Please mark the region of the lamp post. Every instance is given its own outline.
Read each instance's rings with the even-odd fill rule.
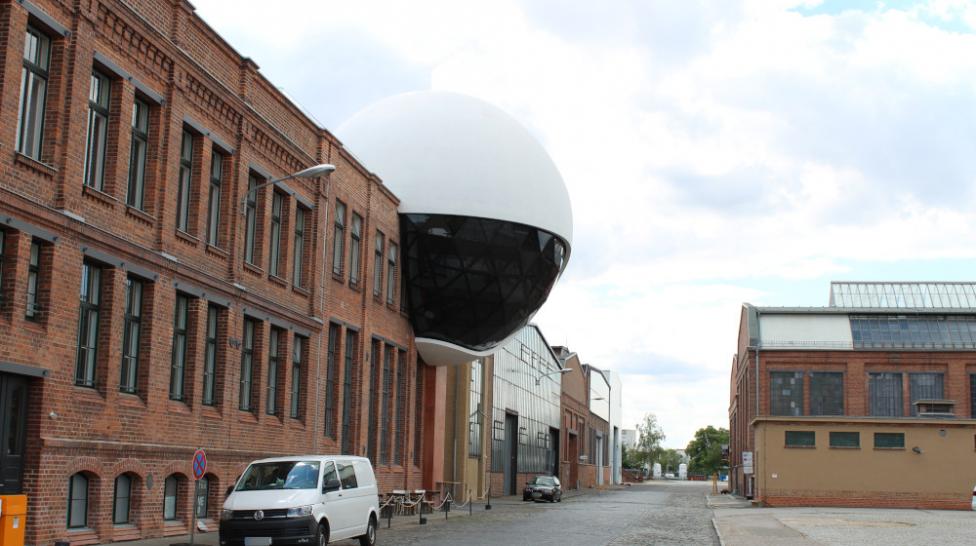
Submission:
[[[545,373],[536,378],[535,382],[538,387],[541,383],[541,379],[553,375],[559,375],[568,373],[572,370],[566,368],[561,369]]]
[[[314,178],[335,171],[335,166],[331,164],[320,164],[277,179],[273,179],[249,189],[244,195],[241,202],[241,208],[242,214],[246,214],[247,208],[247,200],[250,194],[266,187],[271,186],[284,181],[297,178]]]

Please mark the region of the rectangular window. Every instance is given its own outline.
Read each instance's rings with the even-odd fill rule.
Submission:
[[[337,200],[335,204],[334,234],[333,249],[333,274],[341,276],[343,274],[344,260],[344,242],[345,216],[346,208],[344,204]]]
[[[27,290],[26,294],[27,298],[26,310],[25,315],[28,320],[38,320],[41,311],[38,297],[39,293],[41,245],[36,239],[32,239],[31,244],[29,257]]]
[[[340,326],[330,322],[327,352],[326,385],[325,400],[325,412],[324,433],[326,437],[334,438],[336,433],[335,428],[335,398],[336,380],[338,368],[338,353],[339,349],[338,344],[340,337]]]
[[[970,374],[970,393],[971,401],[970,410],[970,414],[972,418],[976,419],[976,374]]]
[[[469,449],[469,456],[480,456],[482,452],[482,425],[483,421],[482,408],[483,361],[479,359],[471,363],[470,393],[468,413],[469,413],[468,423],[469,433],[468,443]]]
[[[869,410],[871,416],[900,417],[904,416],[902,381],[902,373],[869,373]]]
[[[251,173],[248,180],[248,191],[246,195],[245,208],[245,230],[244,253],[245,261],[250,264],[255,265],[256,243],[257,198],[257,193],[256,189],[259,184],[259,180]]]
[[[392,357],[394,350],[393,346],[386,345],[384,353],[382,383],[382,404],[380,409],[382,422],[380,428],[381,439],[380,450],[380,460],[381,464],[390,464],[390,441],[392,404]]]
[[[254,320],[245,318],[242,345],[242,354],[240,380],[239,401],[239,409],[243,411],[253,411],[252,404],[253,357],[254,341],[256,324]]]
[[[146,169],[148,145],[149,119],[149,105],[137,98],[133,104],[130,153],[128,179],[127,205],[144,211]]]
[[[917,409],[915,403],[919,400],[940,400],[944,399],[944,374],[940,373],[909,373],[911,414],[913,416],[917,416]]]
[[[362,226],[362,218],[357,214],[353,212],[352,219],[350,245],[350,283],[354,285],[359,283],[361,264],[361,248]]]
[[[86,145],[85,174],[84,184],[101,192],[104,188],[104,173],[107,144],[110,94],[111,83],[108,77],[97,71],[92,71],[90,87],[88,118],[88,129]]]
[[[785,447],[815,447],[816,443],[815,435],[815,431],[785,431]]]
[[[375,239],[374,264],[374,272],[373,295],[378,298],[382,298],[383,282],[383,272],[384,240],[384,236],[382,232],[377,231]]]
[[[189,297],[182,294],[177,294],[175,305],[172,359],[169,397],[173,400],[184,400],[185,370],[187,361],[189,314]]]
[[[393,450],[393,459],[395,465],[403,465],[403,455],[406,425],[405,418],[406,401],[407,395],[406,352],[402,350],[397,350],[396,378],[396,395],[395,414],[393,426],[395,431],[395,436]]]
[[[177,198],[177,208],[176,225],[179,230],[185,232],[189,232],[190,224],[190,198],[192,189],[193,147],[194,135],[188,131],[184,129],[182,133],[179,176]]]
[[[387,254],[387,289],[386,300],[388,305],[393,305],[395,301],[395,288],[398,246],[392,242],[390,242]]]
[[[839,416],[844,415],[844,374],[840,372],[815,372],[810,374],[810,415],[822,416],[826,415]]]
[[[797,416],[803,415],[803,374],[799,372],[770,372],[770,415]]]
[[[302,390],[301,375],[304,362],[304,354],[305,340],[303,337],[295,334],[293,341],[291,381],[290,412],[290,418],[299,419],[301,416],[301,394]]]
[[[81,386],[94,387],[98,345],[101,281],[102,269],[91,263],[85,262],[82,268],[82,273],[80,297],[80,312],[78,338],[78,347],[76,371],[76,384]]]
[[[280,260],[282,215],[283,209],[283,195],[275,190],[272,194],[272,207],[270,233],[269,273],[274,276],[279,276]]]
[[[356,352],[358,344],[358,337],[355,331],[347,329],[345,338],[344,353],[345,358],[343,380],[342,413],[342,453],[353,453],[353,441],[351,429],[351,425],[353,401],[353,376],[355,372],[357,363]]]
[[[219,247],[219,234],[221,202],[221,191],[223,172],[223,166],[225,159],[224,155],[214,149],[212,154],[209,193],[207,243],[212,246]]]
[[[424,388],[423,371],[422,363],[416,362],[416,373],[414,390],[415,394],[414,436],[413,457],[414,465],[419,467],[421,462],[421,443],[422,435]]]
[[[874,447],[877,449],[904,449],[905,445],[904,433],[874,433]]]
[[[6,232],[0,229],[0,304],[2,304],[4,299],[3,284],[4,263],[6,242]]]
[[[859,436],[859,432],[835,432],[833,431],[829,433],[829,444],[831,448],[860,448]]]
[[[47,36],[29,25],[26,31],[17,124],[17,140],[16,151],[40,162],[41,156],[46,106],[46,95],[49,73],[51,41]]]
[[[269,342],[269,352],[267,376],[266,397],[266,413],[269,415],[276,415],[278,408],[277,404],[280,364],[280,339],[281,331],[276,328],[271,328]]]
[[[368,456],[374,465],[378,463],[377,454],[376,436],[377,424],[377,394],[380,388],[379,382],[378,378],[381,372],[380,367],[380,354],[382,351],[382,343],[374,339],[371,346],[369,377],[369,387],[368,426],[367,451]]]
[[[142,304],[144,287],[143,282],[129,275],[126,280],[125,295],[125,309],[120,386],[120,391],[128,393],[136,393],[137,391],[141,328]]]
[[[303,271],[306,249],[306,234],[305,236],[307,210],[299,204],[296,208],[294,239],[293,276],[293,285],[299,287],[304,287],[305,283]]]
[[[205,357],[203,373],[203,397],[202,402],[204,405],[213,406],[216,404],[216,372],[218,356],[218,344],[217,339],[220,308],[211,304],[207,310],[207,323]]]

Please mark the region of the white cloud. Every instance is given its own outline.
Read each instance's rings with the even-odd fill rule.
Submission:
[[[974,119],[976,72],[976,11],[972,2],[934,0],[901,10],[884,7],[842,10],[814,0],[616,1],[603,3],[543,0],[476,2],[322,2],[303,0],[281,3],[198,0],[199,11],[243,53],[253,55],[264,71],[327,123],[336,123],[382,95],[426,87],[463,92],[494,102],[523,121],[546,146],[563,174],[574,202],[575,246],[569,268],[537,320],[553,343],[567,343],[588,362],[624,371],[626,421],[636,422],[644,411],[657,412],[674,447],[682,447],[699,426],[727,424],[728,368],[735,345],[740,302],[747,300],[792,304],[789,295],[755,287],[822,279],[825,304],[828,277],[857,275],[857,263],[884,263],[894,278],[907,261],[976,257],[976,217],[969,211],[976,174]]]

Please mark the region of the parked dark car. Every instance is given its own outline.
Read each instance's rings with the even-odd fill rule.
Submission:
[[[547,500],[550,502],[561,502],[562,496],[562,491],[559,479],[553,476],[537,476],[528,481],[523,493],[523,501],[530,501]]]

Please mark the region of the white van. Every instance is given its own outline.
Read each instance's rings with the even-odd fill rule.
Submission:
[[[378,497],[374,472],[367,457],[338,456],[305,456],[264,459],[252,462],[243,473],[224,503],[221,515],[219,538],[221,546],[324,546],[331,541],[357,537],[363,546],[375,545],[378,517]]]

